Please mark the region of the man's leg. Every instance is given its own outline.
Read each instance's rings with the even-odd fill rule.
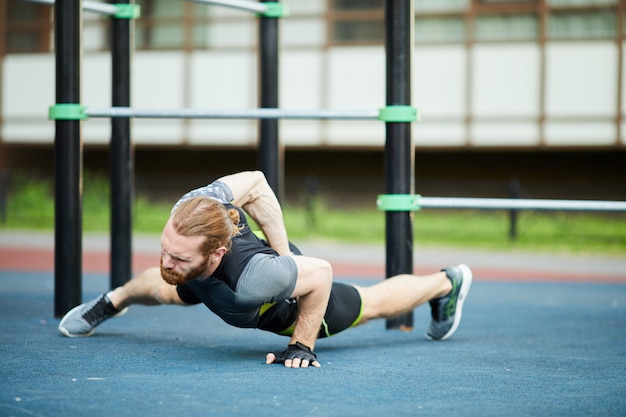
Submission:
[[[68,312],[61,321],[58,328],[61,333],[69,337],[83,337],[90,336],[98,325],[110,318],[122,315],[126,312],[127,307],[133,304],[153,305],[166,304],[173,304],[186,305],[179,297],[175,287],[166,283],[161,277],[159,268],[151,268],[139,274],[124,285],[76,307]]]
[[[418,306],[433,299],[446,295],[452,290],[452,284],[444,272],[423,276],[418,276],[410,274],[399,275],[386,279],[375,285],[368,287],[357,287],[362,299],[362,318],[360,323],[375,319],[395,317],[411,311]]]
[[[431,307],[432,320],[425,336],[431,340],[445,340],[456,332],[462,316],[463,305],[471,287],[473,276],[471,269],[466,265],[459,265],[455,267],[450,267],[439,273],[419,277],[411,274],[400,275],[387,279],[376,285],[370,287],[358,288],[362,301],[362,323],[372,319],[394,317],[408,312],[428,301]]]
[[[169,284],[163,280],[160,273],[160,269],[155,267],[145,270],[122,286],[115,289],[107,294],[111,302],[116,309],[121,310],[133,304],[151,305],[170,304],[187,305],[180,299],[175,286]]]

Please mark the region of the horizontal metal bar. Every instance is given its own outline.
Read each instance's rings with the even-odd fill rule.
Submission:
[[[544,210],[567,211],[595,211],[626,212],[626,201],[575,200],[533,199],[466,198],[442,197],[419,197],[417,204],[421,208],[469,209],[491,209],[514,210]]]
[[[95,12],[103,14],[111,15],[115,15],[118,10],[116,6],[112,4],[102,3],[97,2],[83,1],[83,9],[88,11]],[[44,4],[49,5],[54,5],[56,0],[22,0],[31,2]]]
[[[256,3],[251,1],[239,0],[187,0],[195,3],[224,6],[241,10],[256,12],[261,13],[265,13],[268,7],[261,3]]]
[[[85,114],[89,117],[103,117],[107,118],[124,117],[140,118],[205,119],[331,119],[354,120],[378,120],[379,110],[368,111],[314,110],[290,110],[266,108],[243,110],[209,109],[192,109],[188,108],[178,109],[159,109],[120,107],[104,108],[94,108],[86,107]]]

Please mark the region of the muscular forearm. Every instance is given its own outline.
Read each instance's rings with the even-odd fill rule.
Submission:
[[[246,211],[254,221],[258,224],[272,248],[282,255],[290,254],[288,239],[283,217],[283,213],[278,200],[275,194],[269,185],[263,173],[259,171],[248,171],[226,176],[220,179],[227,184],[233,193],[234,198],[233,203]]]
[[[296,321],[294,331],[291,337],[290,345],[297,341],[308,346],[313,349],[328,305],[332,284],[332,268],[328,262],[321,259],[299,256],[293,257],[297,264],[299,272],[298,280],[293,295],[294,297],[298,297],[298,317]]]
[[[298,299],[299,310],[293,333],[290,340],[290,345],[299,342],[313,349],[315,345],[317,338],[327,305],[328,297],[320,291],[316,292],[312,292]]]
[[[283,214],[278,202],[273,194],[264,193],[259,195],[252,201],[242,206],[242,207],[258,225],[265,236],[270,246],[274,249],[281,255],[286,255],[290,254],[289,244],[286,230],[283,219]]]
[[[296,342],[313,350],[327,308],[332,286],[332,267],[327,261],[304,256],[293,256],[298,269],[298,275],[295,288],[290,298],[298,298],[298,315],[290,341],[288,349],[303,350]],[[310,363],[317,368],[321,364],[316,360],[310,361],[316,356],[305,348],[302,353],[306,356],[301,356],[302,361],[297,358],[293,360],[288,359],[284,361],[286,367],[307,367]],[[276,359],[275,353],[269,353],[266,358],[266,363],[273,363]]]

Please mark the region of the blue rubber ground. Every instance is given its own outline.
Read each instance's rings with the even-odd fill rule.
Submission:
[[[428,342],[422,335],[429,322],[429,308],[425,305],[415,310],[415,332],[386,331],[384,321],[373,322],[319,342],[316,349],[323,368],[293,370],[264,363],[265,352],[284,348],[287,339],[256,330],[240,330],[225,325],[203,307],[133,307],[125,316],[105,322],[91,338],[65,338],[57,330],[58,319],[53,318],[53,274],[0,271],[0,416],[321,416],[626,416],[626,284],[537,283],[486,282],[477,277],[465,307],[463,322],[454,337],[444,342]],[[107,289],[108,278],[101,275],[87,275],[83,285],[85,301]]]

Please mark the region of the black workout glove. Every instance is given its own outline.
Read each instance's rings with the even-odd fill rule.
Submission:
[[[274,363],[281,364],[288,360],[300,359],[302,361],[307,360],[311,364],[317,360],[317,355],[307,346],[299,342],[294,343],[296,344],[290,344],[286,350],[280,353],[273,353],[276,357]]]

